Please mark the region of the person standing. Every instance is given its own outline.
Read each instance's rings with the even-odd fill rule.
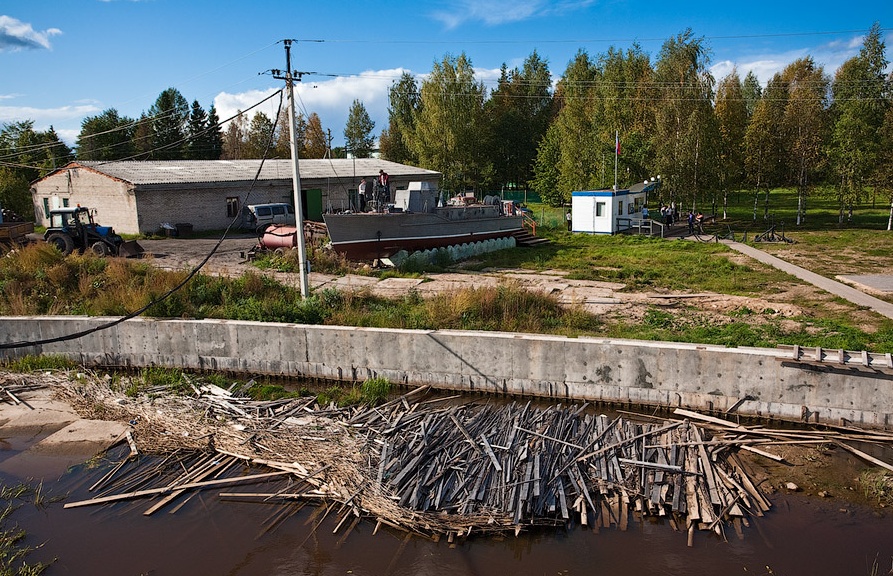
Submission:
[[[365,178],[362,178],[359,184],[358,189],[358,194],[359,212],[365,212],[366,204],[366,191],[367,183]]]
[[[567,231],[572,231],[572,215],[571,210],[567,210],[565,218],[566,218]]]
[[[694,221],[695,217],[692,211],[690,209],[687,216],[689,235],[693,235],[694,233]]]
[[[384,197],[384,203],[390,202],[389,176],[387,172],[382,169],[379,173],[379,183],[383,197]]]

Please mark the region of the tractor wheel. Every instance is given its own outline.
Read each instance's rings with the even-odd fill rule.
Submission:
[[[56,248],[66,256],[72,253],[74,249],[74,241],[70,236],[60,233],[54,233],[47,238],[47,242]]]
[[[97,241],[91,245],[91,251],[96,255],[100,257],[105,257],[111,255],[111,250],[109,246],[105,243],[101,241]]]

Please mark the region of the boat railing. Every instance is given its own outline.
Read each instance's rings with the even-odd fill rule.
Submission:
[[[535,220],[528,214],[522,211],[522,227],[529,228],[532,234],[536,236],[536,228],[537,224]]]

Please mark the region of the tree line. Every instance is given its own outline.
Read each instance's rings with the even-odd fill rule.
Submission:
[[[421,81],[405,72],[388,90],[388,124],[375,139],[373,123],[361,101],[353,101],[344,131],[345,146],[333,149],[331,131],[324,129],[317,113],[298,114],[295,123],[300,158],[367,157],[378,151],[382,158],[442,172],[444,188],[450,191],[532,189],[553,206],[569,202],[571,191],[612,187],[616,154],[620,187],[661,175],[660,200],[723,213],[730,192],[748,188],[754,192],[754,215],[768,216],[769,189],[782,186],[796,187],[799,197],[798,222],[805,217],[806,200],[817,188],[836,197],[842,222],[855,204],[868,198],[890,200],[893,158],[893,80],[884,72],[888,64],[879,24],[872,25],[858,54],[844,63],[832,78],[809,55],[792,62],[762,87],[752,71],[742,79],[736,69],[717,81],[709,71],[709,46],[689,29],[665,41],[654,60],[636,44],[626,49],[612,47],[595,57],[580,49],[554,85],[548,63],[535,50],[518,69],[503,65],[496,87],[488,91],[465,54],[444,56]],[[31,120],[0,126],[0,203],[28,216],[31,212],[29,183],[71,160],[138,160],[290,158],[288,119],[284,112],[272,119],[262,112],[221,120],[212,104],[207,113],[197,100],[190,104],[176,88],[168,88],[136,119],[120,115],[114,108],[84,119],[73,151],[53,131],[35,131]]]
[[[385,158],[443,172],[445,185],[453,190],[531,188],[552,205],[567,203],[573,190],[604,189],[613,186],[615,153],[621,188],[661,175],[661,201],[708,206],[715,213],[723,212],[730,192],[747,187],[754,191],[754,219],[760,210],[767,216],[769,188],[784,186],[796,187],[799,197],[798,223],[805,215],[806,198],[820,185],[837,196],[841,221],[854,204],[882,193],[885,201],[890,199],[893,157],[893,95],[879,24],[869,29],[858,54],[845,62],[832,78],[809,55],[792,62],[762,87],[752,71],[742,79],[736,69],[717,82],[709,70],[709,49],[690,29],[665,41],[654,62],[636,43],[626,50],[613,47],[594,57],[580,49],[553,88],[547,63],[534,51],[519,69],[507,70],[504,65],[496,88],[488,95],[466,55],[444,57],[420,83],[408,73],[392,84],[389,94],[389,122],[379,141]]]

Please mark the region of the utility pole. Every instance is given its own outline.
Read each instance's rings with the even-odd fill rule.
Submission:
[[[290,132],[290,149],[293,167],[293,188],[296,222],[296,236],[300,267],[300,289],[302,298],[306,299],[309,295],[309,283],[308,279],[309,265],[306,254],[303,219],[303,206],[301,195],[297,136],[295,129],[295,108],[293,86],[295,74],[300,81],[300,75],[292,70],[291,65],[290,49],[292,40],[288,39],[283,40],[286,53],[286,68],[283,76],[274,76],[275,78],[285,80],[288,100],[288,117]]]

